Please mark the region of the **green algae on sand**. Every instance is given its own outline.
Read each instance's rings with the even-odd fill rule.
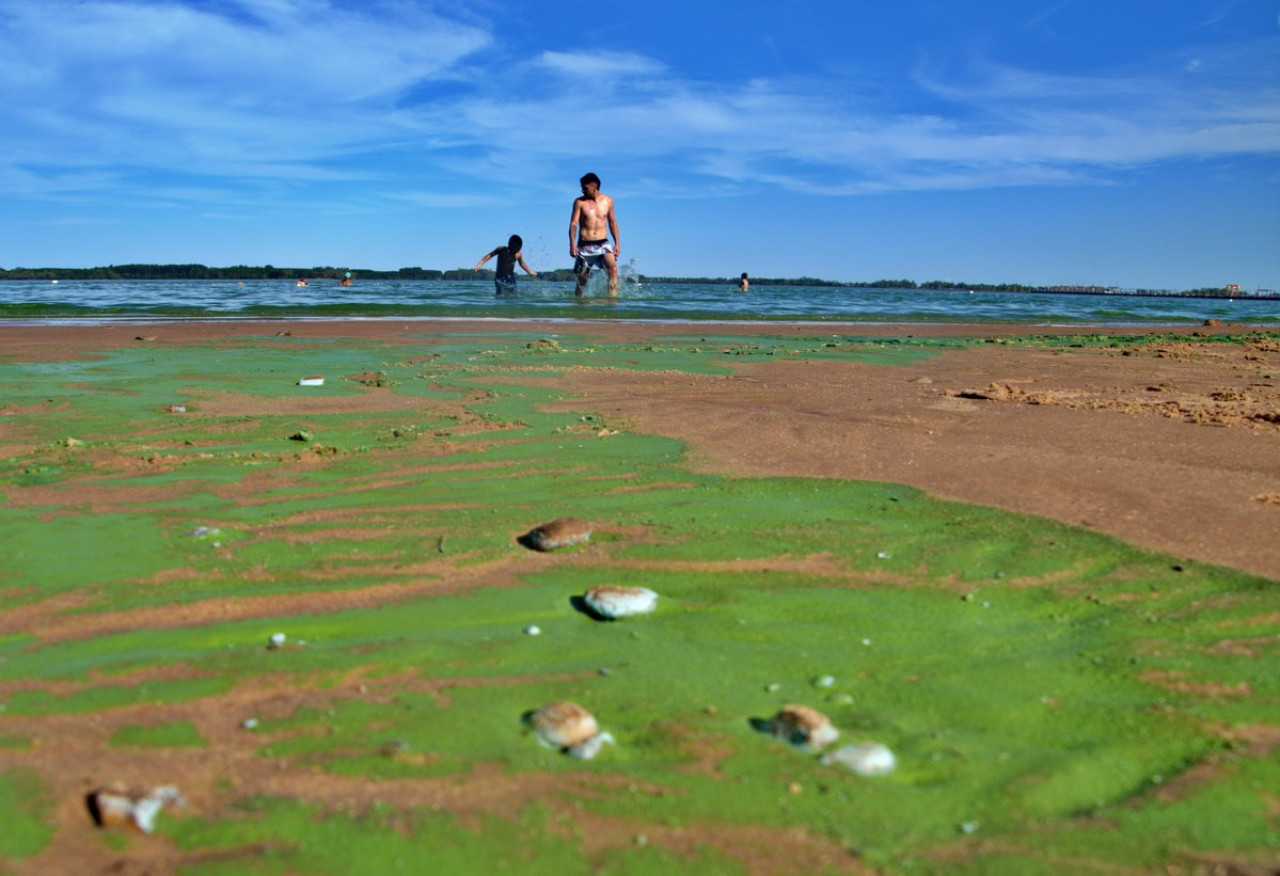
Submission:
[[[112,351],[85,362],[0,366],[22,420],[2,437],[0,540],[17,547],[0,575],[0,606],[25,619],[0,638],[0,733],[54,747],[65,716],[92,714],[101,745],[196,775],[213,759],[219,782],[183,791],[206,805],[161,816],[158,833],[181,850],[183,872],[466,872],[503,866],[523,872],[750,872],[768,847],[819,872],[1025,872],[1125,868],[1145,871],[1202,860],[1276,861],[1274,729],[1280,721],[1273,581],[1157,556],[1066,525],[938,500],[903,486],[795,478],[730,478],[691,471],[679,442],[633,433],[589,410],[547,413],[564,393],[507,379],[587,368],[713,373],[726,357],[768,360],[851,355],[906,367],[935,350],[925,343],[709,338],[694,344],[612,345],[452,336],[421,351],[337,341]],[[900,764],[893,776],[862,779],[762,736],[751,724],[793,701],[822,709],[848,742],[881,741]],[[528,710],[561,698],[583,703],[619,741],[587,765],[537,745],[519,720]],[[604,624],[576,608],[575,598],[599,583],[650,588],[663,596],[653,615]],[[556,556],[533,555],[515,542],[529,527],[558,516],[584,517],[596,526],[590,544]],[[0,769],[20,763],[29,746],[0,747]],[[302,372],[332,375],[324,387],[296,387]],[[32,839],[9,852],[30,859],[48,846]],[[36,774],[7,772],[3,781],[45,783]],[[288,648],[266,648],[273,633],[287,632]],[[340,379],[384,372],[391,380]]]

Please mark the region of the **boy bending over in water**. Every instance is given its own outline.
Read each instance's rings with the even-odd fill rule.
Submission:
[[[497,255],[497,261],[494,280],[496,296],[515,295],[517,292],[517,283],[515,269],[517,262],[527,274],[536,277],[536,273],[529,268],[523,259],[522,249],[524,240],[518,235],[512,235],[506,246],[499,246],[486,255],[473,269],[478,271],[488,260]]]

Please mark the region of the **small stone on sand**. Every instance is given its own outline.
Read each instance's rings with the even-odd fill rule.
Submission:
[[[540,742],[579,759],[588,760],[594,758],[603,744],[615,742],[610,734],[600,732],[596,719],[582,707],[573,702],[563,701],[547,705],[532,714],[529,720]]]
[[[583,543],[589,540],[591,535],[591,525],[582,519],[567,517],[557,519],[534,528],[519,539],[520,543],[532,549],[540,551],[551,551]]]
[[[658,594],[650,589],[638,587],[600,586],[589,589],[583,596],[583,602],[598,616],[607,619],[615,619],[652,612],[656,608]]]
[[[770,723],[770,732],[778,739],[809,751],[816,751],[833,742],[839,734],[826,715],[808,707],[796,705],[787,705],[780,710]]]

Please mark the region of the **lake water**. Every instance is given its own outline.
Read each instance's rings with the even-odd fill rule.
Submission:
[[[599,282],[583,300],[574,297],[572,284],[521,279],[517,297],[495,298],[492,281],[361,281],[346,289],[329,280],[298,288],[292,281],[104,281],[0,281],[0,319],[44,322],[179,319],[293,319],[446,318],[621,319],[850,322],[855,323],[1013,323],[1037,325],[1145,325],[1199,324],[1207,319],[1270,328],[1280,327],[1280,301],[1131,296],[752,285],[747,295],[728,285],[625,282],[618,298],[609,300]]]

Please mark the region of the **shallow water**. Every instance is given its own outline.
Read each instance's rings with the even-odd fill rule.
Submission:
[[[978,292],[803,286],[753,285],[747,295],[728,285],[626,282],[617,300],[607,297],[602,282],[594,282],[587,298],[575,299],[572,284],[521,279],[518,296],[495,298],[492,281],[363,281],[348,289],[329,283],[298,287],[291,281],[83,281],[12,281],[0,283],[0,319],[45,321],[168,318],[355,318],[468,317],[574,319],[771,320],[862,322],[1076,324],[1121,325],[1199,323],[1209,319],[1259,326],[1280,326],[1280,301],[1039,293]]]

